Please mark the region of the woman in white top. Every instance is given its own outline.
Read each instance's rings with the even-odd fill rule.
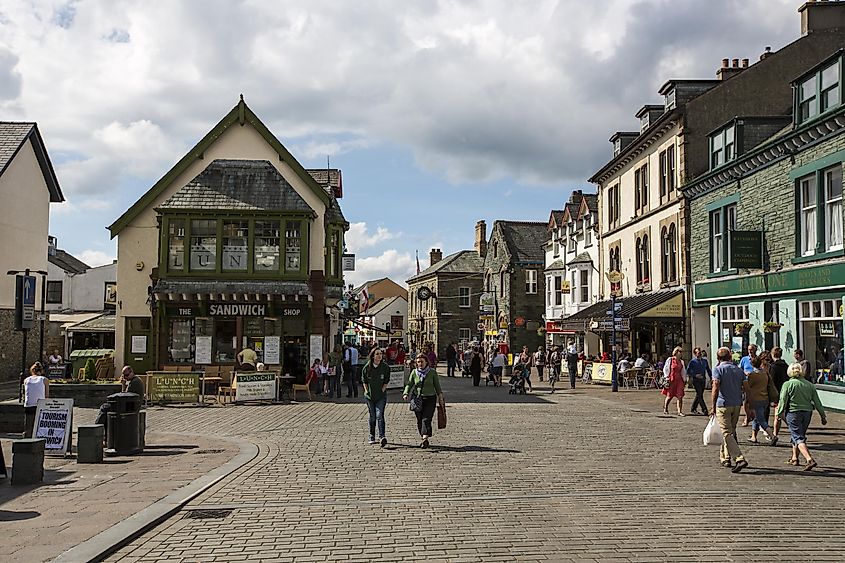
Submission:
[[[49,397],[49,381],[43,374],[42,363],[36,362],[30,367],[30,376],[24,380],[24,402],[26,421],[26,426],[25,433],[27,437],[31,437],[32,429],[32,424],[29,422],[34,422],[34,418],[39,398],[40,399]]]

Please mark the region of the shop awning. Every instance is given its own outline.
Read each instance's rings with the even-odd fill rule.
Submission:
[[[115,331],[115,315],[111,313],[102,314],[84,321],[72,325],[66,328],[68,333],[89,332],[101,332],[106,333]]]
[[[247,300],[266,301],[279,297],[283,300],[300,301],[311,301],[312,297],[308,283],[300,282],[269,280],[198,280],[194,281],[176,280],[159,280],[154,287],[153,291],[157,299],[168,301],[179,301],[243,299]]]
[[[54,323],[59,323],[62,329],[66,329],[77,324],[99,316],[103,314],[102,312],[88,312],[86,313],[49,313],[49,322]]]
[[[621,303],[621,308],[617,313],[617,317],[628,318],[682,318],[684,303],[682,289],[674,289],[640,294],[615,300],[618,307]],[[611,309],[611,300],[604,300],[561,320],[561,326],[572,327],[579,323],[594,321],[602,322],[603,321],[610,322],[612,317],[606,313]]]

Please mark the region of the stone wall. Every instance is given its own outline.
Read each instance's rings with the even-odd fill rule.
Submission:
[[[437,302],[438,324],[436,345],[438,356],[445,359],[445,350],[450,342],[460,343],[460,329],[470,329],[470,340],[479,338],[477,327],[479,320],[479,300],[482,289],[482,277],[480,273],[468,277],[472,274],[460,274],[449,276],[438,276],[437,287]],[[460,307],[459,292],[460,287],[470,287],[470,307]]]
[[[14,329],[15,324],[14,310],[0,309],[0,382],[13,381],[18,380],[21,368],[21,356],[23,341],[21,332]],[[28,331],[27,348],[27,368],[39,359],[39,325],[36,321],[32,330]]]

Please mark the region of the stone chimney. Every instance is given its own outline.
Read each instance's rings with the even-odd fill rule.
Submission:
[[[801,36],[817,31],[836,29],[845,29],[845,2],[840,0],[809,0],[797,10],[801,16]]]
[[[429,267],[434,265],[442,260],[442,253],[441,249],[430,249],[430,262]]]
[[[475,230],[475,245],[474,247],[480,258],[485,258],[487,251],[486,223],[483,219],[476,223]]]
[[[740,64],[740,60],[735,58],[731,60],[723,57],[721,67],[717,70],[716,75],[719,80],[723,81],[728,79],[748,68],[748,59],[742,59],[742,64]]]

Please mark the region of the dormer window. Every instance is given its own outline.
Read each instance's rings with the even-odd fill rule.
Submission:
[[[710,136],[710,168],[714,169],[734,159],[736,155],[736,127],[734,123],[718,131]]]
[[[802,123],[840,105],[842,100],[841,90],[842,86],[842,73],[841,68],[842,58],[838,57],[834,62],[824,67],[798,82],[795,87],[796,103],[796,123]]]
[[[649,117],[650,115],[647,111],[640,119],[640,133],[644,132],[649,126]]]
[[[665,99],[664,103],[667,111],[671,110],[675,108],[676,100],[676,90],[674,87],[665,94]]]
[[[621,152],[622,146],[621,141],[622,140],[618,138],[614,141],[613,146],[613,155],[614,157],[618,156]]]

